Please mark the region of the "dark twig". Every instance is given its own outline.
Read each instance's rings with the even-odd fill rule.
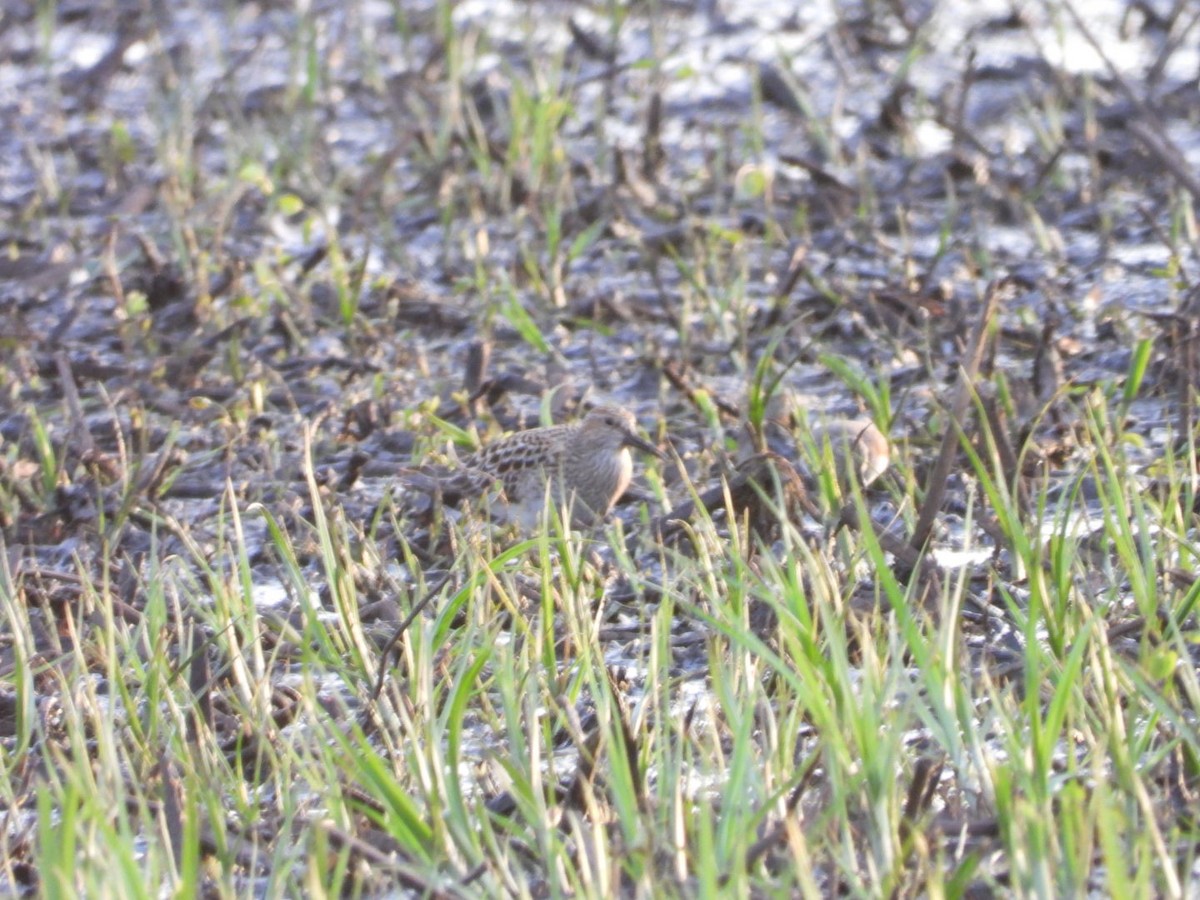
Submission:
[[[426,594],[412,609],[409,614],[401,623],[383,647],[379,662],[379,669],[375,686],[371,696],[372,700],[377,700],[381,694],[388,669],[388,659],[405,632],[415,619],[436,596],[450,579],[452,573],[446,572],[432,587],[428,588]]]
[[[65,352],[60,352],[55,355],[55,361],[58,371],[64,395],[70,414],[74,430],[82,452],[95,451],[95,445],[89,430],[88,430],[70,362]]]
[[[950,420],[943,439],[939,456],[927,480],[924,501],[917,524],[909,543],[917,551],[924,547],[931,533],[945,494],[948,478],[957,452],[960,435],[964,432],[965,420],[975,388],[975,384],[991,327],[998,309],[1000,297],[1008,283],[999,280],[988,285],[976,324],[965,349],[955,393],[949,409]]]
[[[684,369],[675,360],[667,360],[662,363],[662,373],[674,387],[687,397],[690,402],[699,409],[704,410],[697,394],[697,390],[691,383]],[[735,419],[742,419],[741,410],[734,404],[723,399],[714,390],[707,393],[712,398],[712,402],[721,413]]]
[[[748,849],[746,856],[746,870],[751,870],[771,848],[783,842],[786,836],[787,826],[787,817],[793,813],[811,782],[821,756],[817,747],[810,754],[795,786],[791,792],[786,803],[784,819],[777,823]]]
[[[1079,31],[1103,62],[1115,84],[1135,108],[1139,118],[1129,121],[1126,126],[1128,130],[1170,173],[1196,200],[1200,200],[1200,181],[1170,138],[1144,97],[1137,92],[1113,62],[1071,0],[1064,0],[1064,5]]]

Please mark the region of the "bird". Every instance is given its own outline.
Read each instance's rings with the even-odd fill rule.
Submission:
[[[837,415],[812,421],[812,416],[804,412],[802,400],[790,391],[777,391],[767,401],[767,414],[763,421],[763,433],[767,447],[796,465],[800,473],[809,473],[809,450],[816,450],[816,461],[823,473],[825,462],[832,462],[836,483],[843,495],[849,492],[852,479],[862,488],[875,483],[892,464],[892,452],[887,437],[872,420],[864,418],[847,418]],[[744,429],[742,451],[744,458],[750,458],[762,449],[755,442],[755,433]],[[815,482],[811,475],[807,475],[810,491]],[[803,431],[808,431],[811,442],[803,437]],[[831,454],[824,458],[827,443]]]
[[[871,420],[863,418],[849,419],[836,417],[816,424],[812,429],[813,437],[817,440],[819,449],[827,440],[837,463],[838,481],[844,490],[848,489],[851,479],[851,471],[861,487],[867,487],[880,478],[890,466],[890,448],[887,438]]]
[[[537,525],[548,500],[560,509],[568,509],[571,528],[585,528],[604,519],[632,481],[633,464],[630,447],[664,460],[665,455],[636,432],[637,423],[631,412],[614,406],[601,406],[591,409],[580,421],[519,431],[492,442],[461,460],[459,466],[440,477],[417,477],[411,472],[405,473],[409,484],[430,493],[440,493],[449,503],[470,495],[479,496],[499,482],[513,518],[527,528]]]

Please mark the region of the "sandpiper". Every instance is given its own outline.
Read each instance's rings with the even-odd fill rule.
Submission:
[[[664,459],[660,450],[637,434],[635,417],[626,410],[605,406],[594,408],[579,422],[524,430],[494,441],[461,461],[461,467],[437,483],[444,495],[480,494],[498,481],[516,519],[527,528],[537,524],[548,498],[556,507],[569,509],[571,527],[586,527],[604,518],[631,483],[633,465],[629,447],[635,448]]]
[[[871,420],[863,418],[855,419],[834,418],[816,424],[812,429],[813,436],[820,442],[828,441],[838,466],[838,479],[844,490],[848,488],[852,471],[862,487],[866,487],[881,477],[890,466],[890,448],[887,438]]]

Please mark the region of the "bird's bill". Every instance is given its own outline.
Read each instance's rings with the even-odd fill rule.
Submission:
[[[665,454],[654,445],[637,435],[631,432],[625,432],[624,445],[636,448],[661,460],[666,460]]]

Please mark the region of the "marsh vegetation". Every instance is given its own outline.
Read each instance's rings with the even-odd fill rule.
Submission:
[[[1200,8],[1190,0],[787,2],[279,2],[18,0],[0,10],[0,551],[0,892],[52,896],[802,896],[1185,895],[1196,890],[1198,777],[1197,390]],[[666,458],[639,457],[634,484],[603,524],[571,531],[553,518],[531,533],[403,489],[400,469],[448,463],[515,429],[570,420],[595,403],[623,407]],[[887,437],[889,469],[845,460],[850,419]]]

